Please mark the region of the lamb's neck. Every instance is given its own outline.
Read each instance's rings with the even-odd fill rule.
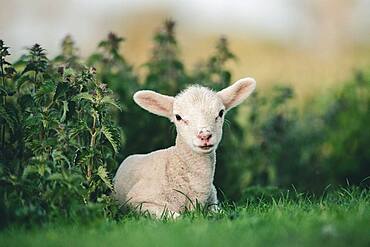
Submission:
[[[177,136],[176,140],[176,144],[174,148],[176,154],[182,162],[184,162],[186,166],[190,169],[193,168],[197,169],[201,168],[209,170],[210,168],[212,175],[214,172],[216,156],[214,149],[212,152],[208,153],[199,153],[195,152],[184,142],[180,136]]]

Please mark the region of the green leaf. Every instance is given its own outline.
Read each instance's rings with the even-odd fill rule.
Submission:
[[[84,166],[88,164],[89,160],[93,157],[93,153],[88,150],[82,150],[80,153],[79,151],[75,158],[75,163],[80,166]]]
[[[8,95],[8,93],[5,87],[1,85],[0,86],[0,96],[4,96]]]
[[[75,72],[72,68],[66,68],[64,71],[64,76],[67,76],[65,77],[70,76],[75,76],[76,73]]]
[[[62,116],[60,120],[60,122],[64,122],[66,118],[66,115],[69,109],[68,108],[68,103],[67,101],[63,101],[63,112]]]
[[[38,173],[39,170],[37,166],[33,165],[28,165],[28,167],[27,165],[23,171],[22,177],[23,179],[27,178],[30,174],[34,174]]]
[[[120,145],[120,135],[118,129],[112,126],[103,125],[102,128],[102,132],[107,139],[109,141],[113,148],[115,152],[116,153],[117,153]]]
[[[120,110],[121,110],[121,109],[120,105],[116,102],[116,100],[109,96],[104,96],[101,101],[101,103],[105,104],[109,104],[112,105]]]
[[[87,123],[81,120],[80,120],[72,126],[69,132],[69,138],[73,138],[78,135],[83,133],[84,132],[89,130],[89,126],[88,128]]]
[[[113,186],[109,178],[106,168],[103,166],[99,166],[98,168],[98,172],[97,174],[106,185],[108,188],[112,190],[113,188]]]
[[[65,82],[61,82],[57,84],[54,96],[54,100],[65,95],[69,88],[68,84]]]
[[[0,119],[3,119],[7,124],[10,129],[11,129],[12,133],[14,133],[14,130],[16,126],[16,113],[14,112],[8,111],[10,110],[6,108],[2,105],[0,105]]]
[[[83,92],[73,97],[73,100],[76,101],[83,99],[93,102],[94,102],[94,98],[93,95],[92,95],[87,92]]]
[[[48,176],[47,180],[58,181],[62,181],[64,180],[64,176],[60,173],[55,173],[51,174],[50,176]]]
[[[19,96],[17,100],[17,102],[20,106],[22,111],[24,111],[27,107],[31,107],[35,105],[34,104],[32,96],[29,94],[24,94],[20,96]]]
[[[69,160],[62,152],[63,151],[59,151],[53,150],[52,155],[52,157],[54,162],[61,161],[69,165],[70,165],[70,161]]]
[[[46,81],[45,81],[37,91],[35,97],[36,99],[40,99],[41,98],[45,95],[49,94],[53,94],[53,96],[54,96],[56,89],[56,85],[54,81],[50,80]]]
[[[32,84],[32,80],[30,76],[26,75],[27,76],[21,76],[16,79],[17,90],[20,90],[21,86],[25,83],[27,82],[31,82]]]
[[[30,64],[29,62],[21,73],[22,75],[30,71],[36,71],[37,69],[36,65],[34,64],[36,63],[30,62]]]
[[[9,88],[8,88],[4,86],[0,85],[0,96],[13,96],[15,92]]]

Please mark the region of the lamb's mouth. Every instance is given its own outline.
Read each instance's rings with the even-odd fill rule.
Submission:
[[[197,146],[203,150],[208,150],[214,147],[214,145],[205,145],[201,146]]]

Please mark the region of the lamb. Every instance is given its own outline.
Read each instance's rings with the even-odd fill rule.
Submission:
[[[114,179],[115,198],[121,203],[125,203],[139,210],[146,211],[158,218],[162,216],[164,212],[169,212],[172,216],[177,217],[186,209],[191,210],[196,202],[213,209],[218,209],[217,193],[213,183],[216,159],[215,152],[222,136],[222,129],[225,113],[245,100],[254,90],[256,86],[255,80],[251,78],[245,78],[239,80],[230,86],[218,92],[213,91],[207,88],[198,85],[190,86],[175,97],[164,95],[148,90],[139,91],[134,94],[134,101],[141,107],[150,112],[167,118],[176,125],[177,133],[175,146],[145,154],[137,154],[127,157],[122,163],[118,169]]]

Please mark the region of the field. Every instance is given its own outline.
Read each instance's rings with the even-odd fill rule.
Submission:
[[[49,224],[29,230],[18,227],[11,227],[0,234],[0,242],[2,246],[205,246],[336,246],[370,246],[370,194],[366,191],[361,191],[350,189],[342,189],[319,198],[297,195],[293,198],[285,194],[279,198],[273,197],[254,197],[241,206],[225,206],[222,212],[213,214],[198,212],[184,215],[181,219],[154,220],[144,216],[127,215],[119,221],[100,221],[88,224]]]
[[[34,44],[17,61],[9,62],[11,48],[0,39],[0,246],[200,246],[370,246],[370,163],[369,140],[370,72],[368,66],[368,50],[364,50],[360,57],[346,55],[346,50],[335,60],[326,60],[315,54],[302,53],[267,43],[259,45],[220,38],[214,44],[213,52],[206,55],[197,63],[179,54],[184,43],[176,39],[174,22],[168,19],[154,34],[149,58],[145,61],[132,63],[124,38],[110,32],[87,57],[81,57],[72,36],[64,37],[59,56],[49,57],[42,45]],[[244,75],[234,66],[240,62],[240,70],[256,77],[259,85],[255,93],[241,106],[227,113],[222,142],[217,151],[217,163],[214,182],[221,202],[221,211],[209,212],[200,206],[193,212],[187,212],[177,219],[153,219],[147,215],[121,210],[112,196],[113,191],[112,180],[119,164],[130,154],[145,153],[173,145],[176,135],[175,127],[166,119],[143,111],[131,98],[137,90],[148,89],[174,96],[194,81],[218,91]],[[241,46],[249,47],[245,55]]]

